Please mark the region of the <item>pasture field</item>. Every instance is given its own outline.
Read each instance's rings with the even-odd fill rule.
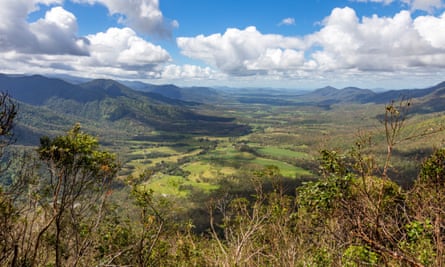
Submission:
[[[381,116],[384,112],[385,104],[351,104],[333,105],[328,108],[304,105],[299,105],[297,98],[293,106],[278,106],[263,104],[222,103],[211,112],[237,118],[237,122],[249,125],[252,129],[250,133],[242,136],[224,137],[188,135],[174,135],[157,132],[150,137],[130,141],[126,152],[124,166],[124,174],[136,176],[147,169],[154,170],[156,175],[144,184],[157,194],[187,197],[190,192],[198,190],[205,194],[209,194],[219,189],[221,180],[235,177],[240,180],[248,179],[249,174],[270,166],[276,166],[283,177],[296,180],[303,179],[317,179],[319,175],[318,163],[319,153],[322,149],[327,149],[345,152],[353,148],[356,141],[369,135],[370,141],[366,151],[373,153],[376,158],[383,158],[386,152],[385,134]],[[400,174],[394,179],[400,181],[411,180],[416,174],[410,172],[433,147],[444,142],[441,135],[433,135],[428,140],[429,145],[425,145],[425,140],[421,138],[422,131],[433,131],[444,122],[443,114],[416,115],[408,116],[401,137],[404,138],[418,134],[420,138],[412,138],[407,146],[402,147],[394,153],[393,164],[405,167],[406,173]]]

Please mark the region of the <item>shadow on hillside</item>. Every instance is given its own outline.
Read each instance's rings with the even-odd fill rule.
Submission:
[[[159,131],[172,132],[186,134],[209,136],[230,137],[238,136],[242,136],[250,133],[252,129],[249,125],[244,125],[233,122],[219,121],[188,120],[182,121],[165,122],[159,121],[151,121],[149,125]]]
[[[389,177],[394,181],[401,186],[406,189],[410,188],[417,177],[418,177],[420,169],[422,165],[423,161],[433,154],[434,150],[433,148],[424,147],[426,148],[413,149],[405,151],[400,150],[396,149],[393,150],[393,158],[394,166],[389,172]]]
[[[257,193],[253,184],[247,177],[245,182],[237,179],[224,178],[218,182],[219,189],[208,193],[204,192],[198,188],[194,187],[186,188],[190,190],[189,199],[193,202],[195,207],[187,210],[179,217],[186,218],[190,218],[195,226],[194,231],[199,234],[207,234],[210,230],[210,209],[211,203],[219,203],[213,209],[213,214],[215,222],[215,227],[220,235],[222,232],[221,226],[223,216],[222,212],[223,206],[227,204],[232,200],[238,198],[243,198],[247,199],[251,202],[255,201]],[[262,181],[261,191],[266,194],[278,190],[282,191],[285,195],[294,196],[296,195],[296,188],[302,185],[304,182],[313,181],[315,178],[291,178],[281,177],[278,184],[272,181]]]
[[[410,113],[419,114],[426,114],[445,111],[444,99],[439,97],[437,98],[433,98],[425,102],[420,105],[414,105]]]

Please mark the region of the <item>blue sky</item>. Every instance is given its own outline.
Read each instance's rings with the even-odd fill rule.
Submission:
[[[179,85],[296,88],[309,89],[330,85],[338,87],[355,86],[366,88],[402,88],[425,87],[445,80],[445,4],[443,0],[276,0],[272,1],[242,0],[19,0],[0,0],[0,73],[15,73],[64,74],[93,78],[108,78],[126,80],[138,80],[151,83],[174,83]]]

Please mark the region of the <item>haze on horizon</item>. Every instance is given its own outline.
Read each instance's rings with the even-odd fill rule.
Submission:
[[[300,1],[289,0],[263,1],[136,0],[132,1],[110,0],[0,0],[0,73],[52,74],[68,75],[92,78],[108,78],[120,80],[136,80],[152,83],[172,83],[180,85],[243,87],[247,86],[308,89],[331,85],[336,87],[357,86],[363,88],[420,88],[436,84],[444,80],[445,75],[445,2],[441,0],[322,0]]]

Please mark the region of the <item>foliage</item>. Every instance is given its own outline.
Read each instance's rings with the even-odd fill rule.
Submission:
[[[434,152],[423,164],[420,173],[419,182],[429,186],[436,187],[443,187],[445,180],[445,149],[439,149]],[[439,188],[436,189],[439,190]]]
[[[443,205],[445,198],[444,170],[445,162],[445,149],[441,148],[436,150],[429,158],[425,160],[421,167],[419,177],[415,182],[413,187],[409,193],[409,203],[412,209],[414,217],[413,222],[407,226],[410,235],[406,245],[412,250],[417,246],[423,249],[413,250],[416,257],[425,262],[438,266],[444,265],[445,261],[444,251],[445,240],[443,236],[445,231],[445,208]]]
[[[18,107],[16,102],[12,99],[8,93],[2,92],[0,94],[0,147],[2,148],[10,144],[11,138],[13,135],[13,129]]]
[[[407,223],[404,230],[406,230],[406,239],[400,242],[400,247],[413,255],[420,262],[425,265],[429,265],[430,266],[434,264],[433,259],[437,257],[434,247],[433,232],[433,227],[430,221],[428,220],[424,222],[414,221]]]
[[[371,250],[369,247],[365,246],[361,246],[351,245],[344,251],[342,262],[343,260],[343,266],[351,267],[356,266],[364,266],[362,265],[371,266],[379,266],[379,255]]]
[[[70,266],[83,265],[91,260],[90,255],[99,225],[105,215],[105,204],[108,194],[109,187],[118,170],[114,155],[100,150],[96,139],[80,131],[80,126],[76,125],[66,135],[53,138],[43,137],[41,145],[38,149],[39,159],[34,156],[22,158],[23,162],[16,175],[11,185],[7,187],[7,194],[2,195],[2,216],[9,220],[3,229],[14,229],[4,241],[4,249],[12,246],[13,250],[3,250],[0,262],[14,266],[35,266],[45,264],[49,264],[57,266]],[[47,174],[39,165],[38,159],[47,166]]]
[[[117,166],[115,162],[115,158],[112,154],[98,150],[99,144],[96,138],[93,137],[80,131],[80,125],[77,124],[64,136],[57,137],[51,140],[49,137],[42,137],[38,151],[40,158],[60,171],[62,175],[66,175],[75,174],[76,171],[88,172],[92,179],[102,178],[108,176],[114,176],[117,170]]]

